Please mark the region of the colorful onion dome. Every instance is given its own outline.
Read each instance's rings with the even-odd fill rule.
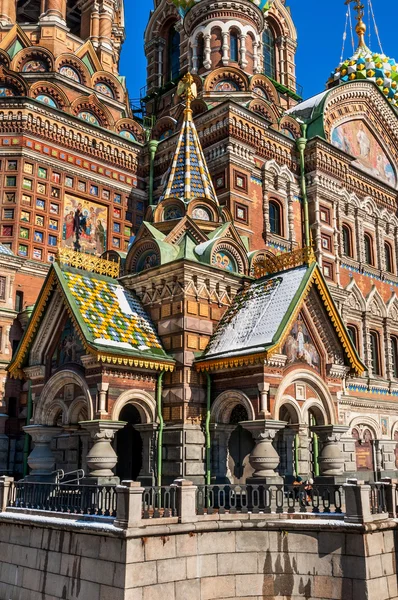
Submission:
[[[181,16],[184,17],[187,12],[196,4],[197,4],[203,0],[171,0],[172,2],[177,8]],[[267,12],[275,0],[249,0],[254,4],[261,10],[264,12]]]
[[[388,100],[394,105],[398,106],[398,65],[394,59],[386,57],[384,54],[374,53],[364,45],[359,47],[353,57],[342,62],[332,75],[328,82],[329,87],[338,84],[356,80],[366,80],[374,82],[379,88]]]

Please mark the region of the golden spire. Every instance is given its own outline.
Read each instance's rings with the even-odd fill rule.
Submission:
[[[177,90],[177,94],[183,98],[184,98],[186,102],[186,106],[185,111],[187,113],[191,111],[191,103],[197,96],[197,87],[194,79],[192,75],[188,72],[180,81]]]
[[[359,47],[366,47],[365,38],[366,29],[367,29],[365,24],[363,20],[364,14],[364,4],[362,4],[361,0],[346,0],[345,3],[347,6],[354,2],[354,9],[357,13],[356,19],[357,21],[356,32],[358,36],[359,40]]]

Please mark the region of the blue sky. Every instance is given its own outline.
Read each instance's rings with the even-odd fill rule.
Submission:
[[[346,7],[343,0],[288,0],[298,33],[298,48],[296,56],[297,74],[297,82],[304,87],[303,96],[309,97],[323,90],[331,70],[337,66],[340,60],[345,19]],[[146,65],[143,47],[143,35],[150,11],[153,7],[153,0],[125,0],[126,22],[126,41],[123,48],[120,69],[120,73],[126,76],[131,99],[139,98],[140,90],[145,84]],[[396,20],[394,16],[396,0],[373,0],[373,5],[382,45],[385,54],[398,60],[398,45],[394,42],[396,34]],[[372,30],[371,47],[372,51],[380,51],[375,33]],[[345,57],[351,56],[352,48],[349,35],[346,44]],[[367,0],[363,3],[367,5]]]

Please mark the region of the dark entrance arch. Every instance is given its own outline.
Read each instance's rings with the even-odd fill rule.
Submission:
[[[141,423],[141,418],[138,410],[133,404],[128,404],[120,411],[119,420],[127,422],[126,426],[117,432],[116,441],[118,461],[116,469],[116,473],[120,480],[138,480],[142,467],[142,462],[143,444],[141,436],[134,426]]]
[[[248,420],[248,414],[244,406],[238,404],[233,409],[231,413],[229,423],[236,426],[233,430],[230,436],[228,446],[228,469],[230,474],[231,482],[236,484],[241,483],[245,483],[246,479],[252,475],[253,470],[249,463],[249,456],[254,446],[254,442],[251,433],[243,428],[239,423]]]

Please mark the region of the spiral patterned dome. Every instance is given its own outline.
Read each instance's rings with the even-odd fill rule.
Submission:
[[[172,2],[177,8],[182,17],[196,4],[197,4],[203,0],[172,0]],[[274,0],[249,0],[251,2],[264,12],[267,12],[272,4],[273,4]]]
[[[398,106],[398,65],[395,60],[380,53],[373,53],[370,49],[365,46],[360,46],[352,57],[342,62],[336,70],[332,73],[328,83],[329,87],[338,84],[356,80],[366,80],[374,82],[379,88],[388,100],[394,105]]]

